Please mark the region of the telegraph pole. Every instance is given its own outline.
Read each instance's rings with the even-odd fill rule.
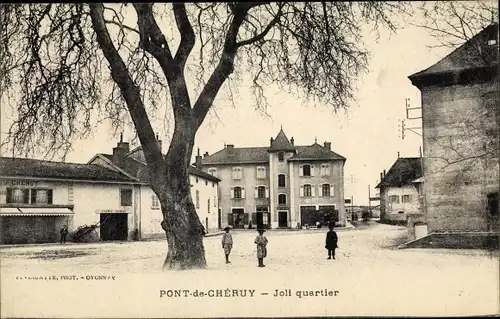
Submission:
[[[368,204],[369,208],[369,213],[371,216],[371,200],[370,189],[370,185],[368,185],[368,191],[369,205]]]

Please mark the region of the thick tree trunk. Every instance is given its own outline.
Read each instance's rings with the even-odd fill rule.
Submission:
[[[175,132],[168,152],[165,161],[165,172],[166,176],[164,185],[158,185],[160,189],[160,201],[164,218],[161,227],[165,230],[168,243],[168,252],[164,265],[164,269],[177,269],[204,268],[206,264],[203,242],[205,232],[202,224],[200,221],[191,197],[191,187],[189,181],[189,175],[188,168],[190,164],[192,149],[194,142],[194,134],[190,134],[189,130],[182,132]]]

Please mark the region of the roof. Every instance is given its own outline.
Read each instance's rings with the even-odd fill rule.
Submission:
[[[395,163],[394,163],[380,183],[375,188],[387,187],[389,186],[400,187],[404,185],[409,185],[416,179],[422,176],[421,162],[421,158],[417,157],[413,158],[398,158]]]
[[[498,65],[498,23],[494,23],[484,29],[462,45],[433,65],[426,69],[409,76],[409,79],[415,84],[425,77],[448,73],[456,73],[462,71],[488,67],[492,67]],[[492,39],[496,39],[496,45],[489,45],[487,41]]]
[[[147,164],[145,161],[144,155],[142,150],[140,147],[135,149],[131,152],[125,157],[123,166],[119,168],[130,174],[135,177],[142,182],[149,182],[149,172]],[[188,168],[188,173],[196,176],[204,178],[211,181],[217,182],[221,181],[218,178],[195,167],[190,165]],[[112,161],[112,155],[108,154],[100,154],[111,161]]]
[[[274,140],[272,140],[271,145],[268,150],[268,152],[287,151],[295,151],[295,148],[288,139],[285,134],[282,128]]]
[[[344,160],[346,158],[326,148],[315,142],[312,146],[297,146],[297,154],[289,159],[289,161],[299,161],[322,160]]]
[[[202,159],[203,165],[213,165],[236,164],[265,164],[269,162],[268,147],[254,147],[232,148],[228,149],[227,147],[219,151]],[[326,160],[345,160],[345,157],[333,152],[318,144],[314,143],[313,145],[307,146],[294,146],[294,148],[297,153],[287,161],[303,161]]]
[[[119,172],[114,171],[99,165],[93,164],[83,164],[60,162],[23,158],[0,157],[0,176],[17,177],[53,178],[62,179],[96,181],[134,182],[134,180]]]

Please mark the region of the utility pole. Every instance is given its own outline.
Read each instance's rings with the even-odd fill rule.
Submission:
[[[370,189],[370,185],[368,185],[368,192],[369,206],[368,204],[369,208],[369,211],[368,211],[371,219],[371,200]]]

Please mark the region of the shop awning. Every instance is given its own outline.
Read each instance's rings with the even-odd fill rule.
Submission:
[[[69,216],[74,215],[73,211],[67,208],[0,208],[0,215],[3,216]]]

